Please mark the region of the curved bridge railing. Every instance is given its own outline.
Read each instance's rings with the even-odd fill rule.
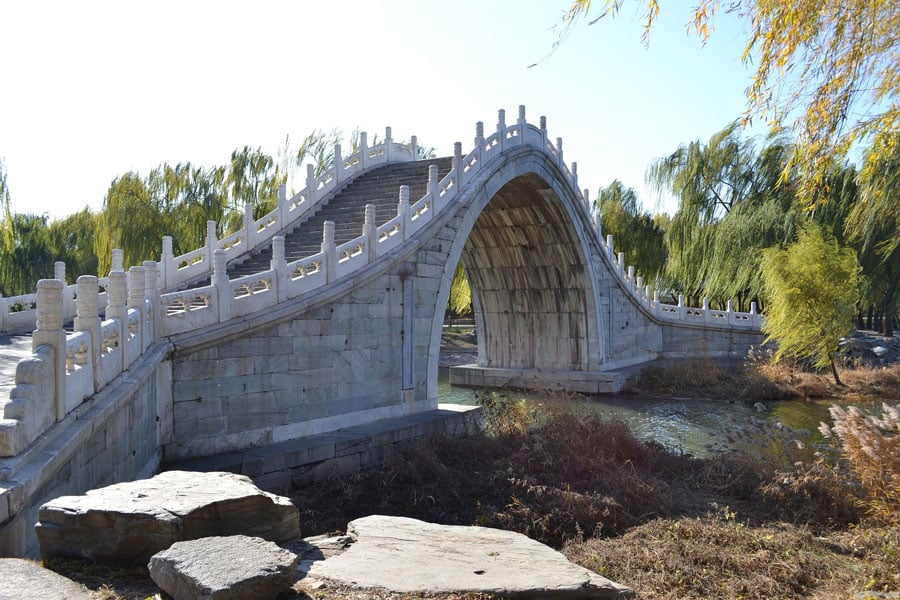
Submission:
[[[439,180],[436,166],[431,166],[425,196],[412,202],[407,185],[400,186],[397,215],[382,225],[374,223],[374,206],[368,206],[360,237],[336,246],[333,223],[325,222],[321,252],[287,263],[283,236],[277,234],[339,188],[339,184],[373,166],[416,158],[417,149],[392,143],[389,129],[384,144],[369,150],[362,136],[362,150],[344,161],[337,146],[335,168],[320,179],[308,178],[307,188],[287,201],[281,192],[277,209],[261,219],[253,220],[248,209],[243,230],[216,241],[214,223],[205,247],[175,258],[164,250],[162,262],[147,261],[124,272],[120,252],[113,255],[113,269],[103,282],[95,276],[79,276],[76,286],[66,287],[60,279],[40,280],[34,301],[37,327],[33,335],[33,354],[17,365],[14,385],[0,421],[0,457],[15,456],[54,423],[65,418],[87,398],[124,371],[157,339],[213,325],[293,299],[340,279],[353,276],[409,239],[445,210],[453,206],[463,187],[506,150],[524,145],[545,153],[558,167],[589,213],[589,191],[578,191],[577,163],[564,164],[561,138],[551,143],[543,116],[538,127],[526,122],[524,105],[519,107],[517,123],[507,126],[504,111],[500,110],[496,132],[485,138],[481,121],[476,126],[475,147],[464,156],[457,141],[450,173]],[[658,293],[625,265],[624,253],[615,254],[612,236],[603,237],[595,220],[596,238],[608,267],[636,304],[659,321],[758,330],[761,320],[754,307],[750,313],[710,310],[706,302],[703,309],[660,303]],[[273,256],[269,270],[231,280],[226,273],[227,261],[271,239]],[[211,284],[180,291],[161,292],[212,271]],[[68,313],[75,314],[74,333],[66,333],[62,326]],[[101,305],[106,305],[105,320],[98,315]]]

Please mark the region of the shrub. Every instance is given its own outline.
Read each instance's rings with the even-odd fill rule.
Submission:
[[[900,405],[893,407],[884,402],[882,417],[871,415],[856,407],[845,409],[835,405],[829,408],[834,424],[830,427],[822,422],[820,429],[823,435],[839,443],[841,453],[858,481],[864,493],[869,515],[879,521],[890,523],[900,523]]]

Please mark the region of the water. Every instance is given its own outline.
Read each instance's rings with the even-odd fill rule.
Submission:
[[[566,402],[597,413],[606,418],[624,420],[639,439],[653,440],[674,450],[700,456],[707,456],[723,449],[734,432],[758,419],[767,419],[775,423],[782,423],[791,429],[809,432],[808,442],[822,442],[817,429],[820,422],[830,422],[828,407],[834,402],[826,400],[815,402],[790,401],[767,403],[769,410],[762,413],[755,411],[752,402],[673,397],[666,398],[638,395],[600,396],[595,397],[558,395],[507,389],[493,390],[514,400],[523,399],[534,403]],[[476,401],[474,389],[450,386],[448,371],[442,368],[439,373],[438,393],[440,402],[474,405]],[[880,402],[871,401],[856,405],[869,411],[880,406]]]

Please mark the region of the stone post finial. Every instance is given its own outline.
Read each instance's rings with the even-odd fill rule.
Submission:
[[[374,204],[367,204],[365,207],[365,221],[363,227],[363,234],[366,238],[366,246],[368,253],[368,258],[369,262],[373,261],[377,256],[377,226],[375,222],[376,216],[376,208]]]
[[[412,157],[414,161],[418,160],[419,156],[419,151],[418,147],[417,136],[413,135],[410,142],[411,148]]]
[[[213,273],[211,279],[212,284],[216,287],[218,315],[218,322],[223,322],[228,320],[230,316],[231,303],[233,299],[233,293],[231,289],[230,282],[227,272],[226,253],[224,249],[216,249],[213,253]]]
[[[546,116],[541,116],[540,119],[540,130],[545,134],[546,134],[547,128],[547,121]]]
[[[335,239],[335,223],[332,221],[325,221],[323,225],[323,241],[321,247],[321,251],[325,254],[326,278],[326,282],[332,282],[336,277],[336,266],[337,261]]]
[[[314,168],[312,164],[307,164],[306,183],[306,198],[307,202],[314,203],[317,197],[317,190],[316,179],[314,173]]]
[[[704,296],[702,304],[702,307],[704,311],[708,311],[710,307],[709,302],[709,298]]]
[[[392,143],[392,128],[388,125],[385,129],[385,143],[387,144]]]
[[[475,138],[474,143],[476,147],[480,147],[484,142],[484,127],[482,121],[478,121],[476,124],[476,134]]]
[[[457,171],[458,177],[461,171],[462,159],[462,146],[461,142],[454,142],[454,153],[452,163],[452,168]]]
[[[50,345],[53,349],[54,385],[54,396],[55,420],[59,421],[66,416],[66,336],[63,326],[63,318],[62,311],[64,283],[56,279],[42,279],[37,282],[37,319],[36,328],[32,337],[32,347],[34,353],[41,345]]]
[[[61,261],[56,261],[54,264],[54,279],[62,281],[65,283],[66,279],[66,267],[65,262]]]
[[[112,250],[112,271],[123,271],[123,250],[117,248]]]
[[[750,314],[754,315],[758,314],[757,309],[757,303],[756,301],[752,301],[750,307]]]
[[[518,118],[517,125],[524,125],[526,122],[526,109],[525,105],[519,105],[518,110]]]
[[[556,140],[557,158],[558,164],[561,168],[564,164],[563,157],[563,140],[561,137],[557,137]]]
[[[127,304],[129,308],[139,310],[143,312],[144,308],[145,294],[145,285],[146,281],[145,270],[143,266],[131,266],[128,272],[127,299]]]
[[[400,185],[397,213],[401,220],[403,239],[406,239],[410,225],[410,212],[409,189],[409,185]]]
[[[92,275],[80,275],[76,282],[77,293],[76,312],[74,323],[74,331],[87,331],[91,341],[91,355],[93,387],[95,392],[100,389],[100,356],[102,343],[101,330],[101,320],[99,316],[99,281],[97,277]]]
[[[361,169],[365,169],[367,164],[368,156],[367,133],[363,130],[359,135],[359,163]]]
[[[342,178],[344,167],[343,161],[341,144],[337,142],[334,146],[334,157],[335,181],[339,182]]]
[[[439,174],[437,165],[433,164],[429,166],[428,173],[427,193],[431,195],[433,203],[438,197]]]
[[[578,189],[578,179],[577,166],[577,162],[573,161],[571,165],[572,184],[573,188]]]
[[[617,255],[617,266],[620,273],[623,273],[625,269],[625,253],[620,251]]]
[[[684,305],[684,296],[683,294],[679,294],[678,297],[678,302],[677,306],[679,307],[683,307]]]
[[[497,132],[501,132],[505,131],[506,127],[505,118],[505,109],[498,109],[498,117]]]
[[[148,327],[148,345],[153,340],[158,339],[159,315],[160,297],[158,267],[157,263],[151,260],[148,260],[141,263],[145,270],[145,297],[149,302],[149,315],[150,323]]]
[[[281,302],[287,299],[287,286],[290,276],[288,272],[287,263],[285,255],[285,240],[284,236],[274,236],[272,239],[272,258],[269,266],[274,273],[272,280],[276,288],[274,291],[279,302]]]
[[[212,220],[207,220],[206,224],[207,226],[206,238],[207,258],[206,268],[210,269],[213,264],[214,257],[214,253],[217,248],[216,221]]]

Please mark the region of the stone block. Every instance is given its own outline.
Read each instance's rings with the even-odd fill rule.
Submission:
[[[269,541],[257,537],[239,536],[217,536],[188,541],[177,542],[171,547],[152,556],[148,565],[151,578],[165,592],[178,599],[240,600],[250,598],[261,600],[272,600],[293,583],[299,557]]]
[[[88,600],[93,597],[87,588],[55,572],[43,567],[38,562],[16,558],[0,558],[0,599],[9,600],[52,600],[56,599],[75,600]]]
[[[247,477],[230,473],[204,473],[181,471],[167,471],[149,479],[117,484],[90,491],[80,496],[63,496],[40,506],[40,520],[36,527],[42,557],[71,556],[97,560],[113,560],[139,563],[177,541],[196,539],[213,535],[252,535],[275,541],[285,541],[299,537],[299,513],[289,500],[260,491]]]

